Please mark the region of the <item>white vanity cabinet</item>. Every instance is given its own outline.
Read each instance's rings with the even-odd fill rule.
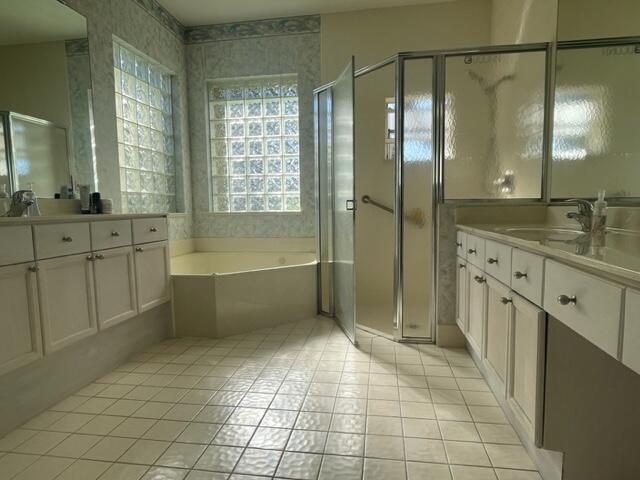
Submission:
[[[146,311],[170,300],[169,254],[168,243],[167,241],[144,244],[135,246],[135,264],[137,295],[138,299],[137,306],[140,313]]]
[[[491,369],[498,379],[501,391],[505,390],[507,371],[508,334],[512,308],[511,307],[512,299],[510,289],[488,275],[486,281],[486,311],[483,354],[482,359],[486,366]]]
[[[93,260],[91,254],[80,254],[38,261],[38,289],[45,353],[51,353],[97,332],[95,304]]]
[[[36,282],[35,264],[33,262],[0,267],[0,304],[2,312],[0,319],[0,375],[26,364],[41,357],[42,353],[41,335]]]
[[[622,351],[622,363],[640,375],[640,291],[627,288],[626,295],[623,348]]]
[[[463,333],[467,331],[468,305],[468,295],[469,279],[467,263],[465,259],[459,258],[457,260],[457,287],[456,310],[456,322],[458,326]]]
[[[508,347],[507,390],[507,401],[512,411],[535,444],[541,445],[544,381],[545,343],[546,319],[545,312],[519,295],[512,292]]]
[[[468,308],[466,333],[469,344],[478,356],[482,355],[483,338],[485,318],[486,294],[486,278],[483,271],[469,263],[467,265],[469,277],[467,299]]]
[[[117,324],[129,319],[138,314],[136,288],[134,252],[131,246],[118,248],[95,252],[93,255],[95,287],[97,322],[101,330]]]

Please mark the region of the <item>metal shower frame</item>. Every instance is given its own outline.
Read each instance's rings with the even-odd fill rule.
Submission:
[[[381,61],[356,70],[355,79],[395,63],[395,98],[396,106],[395,129],[394,214],[394,315],[394,340],[416,342],[435,342],[438,306],[438,261],[439,205],[443,203],[457,205],[473,204],[544,205],[556,203],[562,199],[551,199],[551,169],[556,53],[558,49],[610,46],[634,43],[640,43],[640,36],[577,41],[528,43],[528,44],[400,52]],[[446,59],[459,56],[518,53],[545,52],[545,68],[542,171],[539,198],[509,199],[480,199],[446,200],[444,189],[445,149],[445,101]],[[403,99],[404,95],[404,69],[406,60],[428,58],[433,60],[433,71],[432,84],[434,93],[432,159],[432,203],[432,282],[429,318],[431,337],[411,337],[403,335],[403,214],[403,163],[404,117]],[[319,253],[320,239],[319,177],[316,180],[316,204],[318,208],[316,219]],[[316,173],[318,173],[320,158],[318,148],[318,108],[313,112],[316,128]],[[330,94],[333,81],[314,89],[314,103],[316,107],[320,93],[328,90]],[[320,266],[318,269],[318,301],[320,313],[333,316],[333,312],[321,312]],[[619,204],[640,204],[640,199],[619,199]]]

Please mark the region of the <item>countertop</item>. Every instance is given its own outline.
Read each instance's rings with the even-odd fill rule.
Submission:
[[[524,239],[509,233],[512,229],[568,228],[563,226],[532,224],[510,225],[482,224],[458,224],[457,229],[489,239],[497,241],[573,265],[617,280],[640,285],[640,232],[617,229],[611,229],[605,234],[604,243],[593,241],[590,234],[561,234],[543,239]]]
[[[24,225],[39,224],[62,223],[85,222],[137,219],[148,218],[166,218],[168,214],[157,213],[159,214],[77,214],[55,215],[46,215],[34,217],[0,217],[0,226],[7,225]]]

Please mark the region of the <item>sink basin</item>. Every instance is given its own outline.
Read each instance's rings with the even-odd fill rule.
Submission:
[[[553,241],[564,242],[577,240],[586,234],[580,230],[566,228],[544,227],[506,227],[498,230],[502,233],[526,240],[537,241]]]

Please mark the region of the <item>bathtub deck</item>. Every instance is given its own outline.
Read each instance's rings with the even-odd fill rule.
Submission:
[[[135,358],[41,414],[0,440],[0,479],[37,480],[61,479],[104,480],[197,480],[257,478],[336,479],[533,480],[541,478],[466,352],[426,345],[416,346],[396,344],[382,338],[359,333],[360,349],[353,347],[330,319],[317,318],[220,340],[189,338],[167,340],[138,354]]]

